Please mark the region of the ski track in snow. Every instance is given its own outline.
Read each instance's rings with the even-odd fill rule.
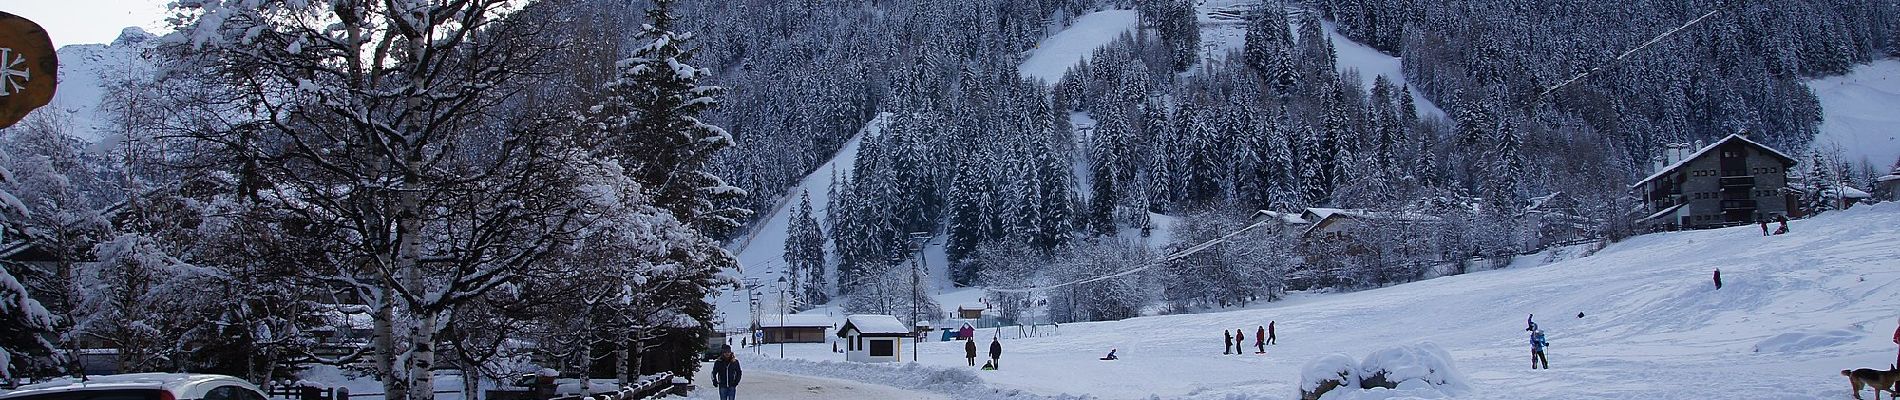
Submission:
[[[879,399],[948,400],[945,396],[925,392],[909,391],[888,386],[869,383],[800,375],[756,369],[745,369],[742,361],[743,373],[735,392],[735,397],[752,399],[761,398],[785,400]],[[703,364],[695,375],[696,389],[687,396],[693,399],[718,399],[717,389],[712,386],[710,377],[711,363]]]
[[[1880,204],[1791,222],[1791,234],[1764,238],[1756,226],[1644,235],[1614,244],[1592,256],[1542,265],[1535,257],[1520,258],[1518,266],[1344,294],[1308,295],[1237,311],[1145,317],[1109,322],[1062,324],[1060,336],[1006,340],[1001,370],[977,372],[989,386],[1046,395],[1083,394],[1102,398],[1277,399],[1294,397],[1301,365],[1328,353],[1343,353],[1357,360],[1376,350],[1408,343],[1432,342],[1448,350],[1475,389],[1463,399],[1704,399],[1712,396],[1771,399],[1839,398],[1848,394],[1839,370],[1883,366],[1894,361],[1896,347],[1890,340],[1900,298],[1900,232],[1900,204]],[[1248,336],[1268,321],[1277,321],[1279,345],[1269,347],[1269,355],[1220,355],[1221,330],[1244,329]],[[1550,339],[1551,370],[1529,370],[1525,315],[1533,314]],[[919,349],[924,366],[965,369],[959,342],[924,342]],[[787,356],[815,360],[841,360],[826,343],[786,345]],[[1713,290],[1709,274],[1722,268],[1725,288]],[[1123,359],[1111,362],[1095,360],[1113,347]],[[983,331],[977,338],[985,346],[993,331]]]

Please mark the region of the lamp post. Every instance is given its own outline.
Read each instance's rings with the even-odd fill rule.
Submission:
[[[781,276],[778,278],[779,288],[779,326],[782,333],[785,332],[785,324],[784,320],[786,311],[786,277]],[[779,356],[784,359],[784,342],[785,338],[781,337],[777,341],[779,345]]]

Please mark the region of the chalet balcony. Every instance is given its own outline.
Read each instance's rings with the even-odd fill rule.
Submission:
[[[1746,176],[1728,176],[1720,177],[1719,180],[1720,186],[1725,188],[1732,187],[1751,187],[1755,186],[1755,178],[1751,175]]]
[[[1721,202],[1722,209],[1725,211],[1748,210],[1752,210],[1757,208],[1757,202],[1754,200],[1726,200]]]

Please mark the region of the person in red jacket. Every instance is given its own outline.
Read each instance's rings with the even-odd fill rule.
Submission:
[[[1894,342],[1898,345],[1900,345],[1900,328],[1897,328],[1895,332],[1894,338]],[[1900,355],[1897,356],[1896,364],[1900,364]]]
[[[1266,330],[1264,326],[1261,326],[1257,328],[1255,339],[1256,339],[1257,354],[1265,354],[1264,346],[1266,345]]]

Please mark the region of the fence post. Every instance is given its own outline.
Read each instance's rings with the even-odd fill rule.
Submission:
[[[350,400],[350,395],[349,390],[345,387],[337,387],[332,389],[332,393],[331,393],[333,400]]]

